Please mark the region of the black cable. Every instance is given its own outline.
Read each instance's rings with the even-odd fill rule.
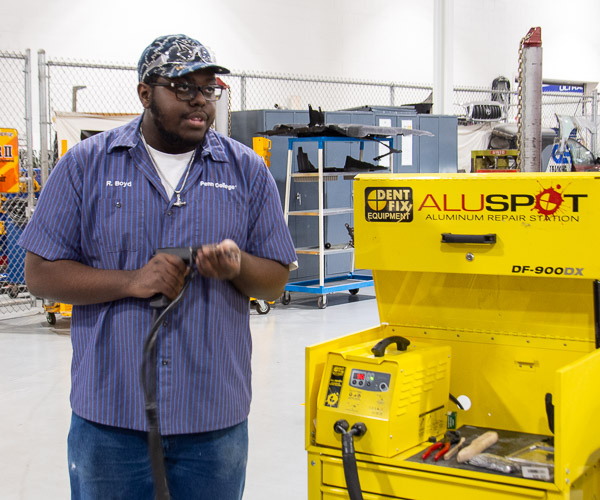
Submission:
[[[354,436],[360,437],[365,434],[367,430],[366,425],[360,422],[355,423],[349,431],[348,429],[349,425],[346,420],[338,420],[334,425],[334,431],[341,434],[342,451],[342,455],[344,474],[348,493],[351,500],[363,500],[362,491],[358,474],[354,445]]]
[[[596,350],[600,348],[600,280],[594,280],[593,285],[594,316],[595,332],[595,344]]]
[[[356,462],[353,439],[354,439],[354,435],[350,432],[342,433],[342,452],[343,466],[345,478],[350,500],[363,500]]]
[[[180,302],[196,271],[194,269],[187,276],[181,291],[173,301],[159,314],[156,308],[154,322],[144,342],[141,372],[141,380],[145,401],[145,412],[149,430],[148,435],[149,452],[155,490],[155,500],[170,500],[170,495],[168,487],[162,442],[159,426],[157,410],[157,345],[158,331],[166,315]]]

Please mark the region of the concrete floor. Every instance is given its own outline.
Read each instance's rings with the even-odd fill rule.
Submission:
[[[267,315],[251,314],[251,326],[254,344],[253,365],[253,401],[249,421],[250,449],[244,500],[268,500],[272,499],[303,500],[307,499],[306,454],[304,447],[304,347],[380,324],[373,287],[365,287],[355,297],[344,292],[328,295],[328,308],[318,310],[315,295],[292,293],[292,301],[287,307],[275,302]],[[39,313],[25,317],[0,320],[0,421],[2,432],[0,440],[0,499],[7,500],[69,499],[70,495],[66,462],[66,440],[70,419],[69,395],[71,350],[68,319],[59,318],[54,328],[48,325],[43,314]]]

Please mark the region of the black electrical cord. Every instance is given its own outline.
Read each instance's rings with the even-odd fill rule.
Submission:
[[[350,500],[363,500],[362,492],[357,469],[354,446],[354,436],[360,437],[366,433],[367,429],[365,424],[360,422],[355,423],[349,431],[348,429],[349,425],[347,421],[342,419],[337,421],[334,425],[334,431],[341,434],[342,450],[342,457],[345,480]]]
[[[170,500],[170,495],[168,487],[162,442],[158,421],[157,406],[157,345],[158,331],[164,318],[181,300],[189,284],[196,273],[194,268],[187,276],[182,289],[175,299],[159,314],[156,308],[155,319],[144,342],[141,372],[141,381],[144,393],[146,418],[149,430],[148,435],[149,452],[155,490],[155,500]]]
[[[600,349],[600,280],[594,280],[593,285],[594,316],[595,332],[595,345],[596,349]]]

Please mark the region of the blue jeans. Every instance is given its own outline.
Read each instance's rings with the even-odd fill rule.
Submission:
[[[107,500],[111,499],[144,500],[154,500],[154,488],[147,442],[147,433],[97,424],[73,414],[68,439],[68,457],[72,500]],[[241,500],[244,489],[248,447],[247,420],[237,425],[224,430],[195,434],[168,436],[162,438],[169,489],[172,500]]]

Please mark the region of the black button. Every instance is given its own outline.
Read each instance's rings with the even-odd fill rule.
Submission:
[[[169,361],[167,360],[162,360],[162,364],[163,366],[167,366],[169,363]]]
[[[172,215],[172,211],[170,210],[168,211],[167,211],[166,215],[170,217]]]
[[[116,205],[114,205],[118,208],[120,208],[121,207],[121,203],[120,202],[116,202]]]

